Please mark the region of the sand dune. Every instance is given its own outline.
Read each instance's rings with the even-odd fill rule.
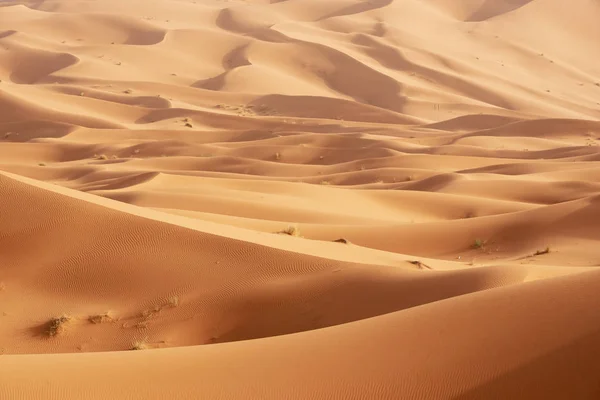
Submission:
[[[0,0],[0,399],[199,399],[600,399],[599,245],[600,191],[600,47],[600,5],[595,0],[533,0],[139,1]]]

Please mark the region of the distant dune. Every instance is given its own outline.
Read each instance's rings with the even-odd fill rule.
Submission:
[[[101,0],[0,0],[0,399],[220,399],[225,400],[390,399],[600,399],[600,45],[600,2],[591,0],[435,0]]]

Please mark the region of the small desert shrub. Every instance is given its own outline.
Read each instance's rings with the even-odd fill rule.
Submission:
[[[140,341],[135,341],[132,345],[131,350],[144,350],[149,349],[149,347],[146,341],[147,340],[138,340]]]
[[[96,324],[107,323],[116,321],[115,320],[115,319],[112,313],[113,312],[108,311],[108,312],[101,314],[90,316],[88,319],[90,323]]]
[[[71,322],[73,318],[67,315],[63,315],[58,317],[53,318],[48,322],[46,330],[46,334],[51,337],[55,336],[62,333],[65,329],[67,324]]]
[[[474,243],[473,244],[473,248],[478,249],[482,248],[485,244],[485,242],[481,239],[475,239]]]
[[[298,227],[294,225],[290,225],[285,229],[277,233],[283,234],[287,234],[286,235],[298,237],[300,234],[299,228]]]
[[[173,296],[169,298],[167,302],[167,305],[171,307],[177,307],[179,304],[179,297],[177,296]]]
[[[162,304],[156,305],[153,308],[142,311],[141,316],[143,318],[146,320],[151,319],[160,314],[162,310],[166,307],[171,307],[173,308],[178,306],[180,301],[178,296],[172,296],[163,303]]]
[[[142,311],[141,316],[142,317],[146,319],[150,319],[154,317],[161,311],[161,307],[159,306],[155,306],[153,309],[149,309]]]

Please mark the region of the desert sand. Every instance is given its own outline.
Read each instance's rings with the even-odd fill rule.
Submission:
[[[597,0],[130,0],[0,0],[0,399],[273,399],[600,399],[600,120],[600,4]]]

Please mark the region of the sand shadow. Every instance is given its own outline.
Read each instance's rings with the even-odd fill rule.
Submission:
[[[509,13],[525,6],[534,0],[523,0],[499,2],[498,0],[488,0],[466,19],[467,22],[479,22],[505,14]]]
[[[3,39],[11,36],[17,33],[17,31],[13,30],[5,30],[7,31],[0,32],[0,39]]]

